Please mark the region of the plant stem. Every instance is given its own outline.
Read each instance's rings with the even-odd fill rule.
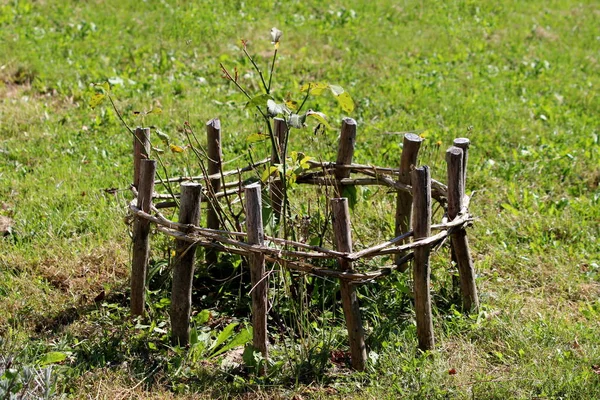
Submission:
[[[267,85],[264,78],[262,71],[255,62],[252,57],[248,53],[246,48],[244,46],[243,51],[252,64],[254,68],[259,74],[261,81],[266,92],[266,94],[270,94],[270,85]]]
[[[274,68],[275,63],[278,51],[278,50],[279,49],[275,48],[271,65],[269,77],[269,82],[267,88],[267,94],[271,93],[270,92],[273,74]]]

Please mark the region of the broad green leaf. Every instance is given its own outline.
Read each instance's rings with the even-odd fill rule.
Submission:
[[[193,346],[197,343],[198,343],[198,332],[196,328],[191,328],[190,331],[190,345]]]
[[[212,315],[210,311],[205,309],[200,312],[195,316],[194,317],[194,322],[199,325],[203,325],[205,324],[211,319]]]
[[[184,148],[181,147],[173,144],[170,145],[170,150],[174,153],[182,153],[184,152]]]
[[[320,124],[324,125],[327,129],[332,129],[331,125],[330,125],[326,119],[326,115],[324,113],[312,111],[313,110],[310,110],[306,113],[307,117],[311,117],[317,120]]]
[[[89,102],[90,107],[93,109],[97,107],[99,105],[105,100],[106,96],[106,95],[101,93],[97,93],[93,95]]]
[[[261,176],[261,180],[264,182],[268,181],[269,177],[273,174],[279,170],[280,169],[276,166],[270,166],[269,168],[265,169]]]
[[[330,85],[330,89],[336,98],[338,102],[341,107],[345,112],[350,113],[354,110],[354,103],[350,95],[340,86],[334,85]]]
[[[268,94],[263,94],[256,96],[247,102],[245,107],[248,108],[259,106],[264,106],[267,102],[269,100],[273,100],[272,96]]]
[[[167,145],[169,144],[170,138],[167,134],[158,129],[155,130],[155,131],[157,135],[162,142]]]
[[[342,197],[346,197],[348,200],[348,204],[351,209],[354,209],[354,206],[358,203],[357,188],[355,185],[345,185],[342,191]]]
[[[253,332],[251,327],[244,329],[240,332],[226,345],[212,355],[211,357],[215,357],[219,355],[236,347],[244,345],[251,341],[253,337]]]
[[[255,133],[250,135],[246,138],[246,142],[249,144],[258,142],[263,141],[269,138],[269,136],[265,134],[261,133]]]
[[[318,83],[310,83],[302,85],[300,89],[301,92],[305,92],[310,89],[310,94],[316,96],[322,95],[324,91],[329,88],[330,85],[326,83],[316,82]]]
[[[107,81],[106,81],[100,86],[104,89],[105,93],[110,93],[110,83]]]
[[[287,122],[288,126],[299,129],[304,127],[304,125],[306,118],[306,114],[301,115],[295,114],[291,114],[288,119]]]
[[[234,329],[240,324],[237,322],[233,322],[228,325],[221,331],[217,337],[216,341],[211,345],[210,351],[211,351],[217,348],[226,341],[230,339],[233,334]]]
[[[50,352],[46,354],[39,360],[40,365],[44,366],[45,365],[57,363],[64,361],[67,357],[67,354],[62,352]]]

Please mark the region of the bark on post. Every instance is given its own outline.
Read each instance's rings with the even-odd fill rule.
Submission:
[[[288,131],[288,127],[286,121],[281,118],[274,118],[274,136],[276,148],[272,148],[271,157],[271,166],[282,163],[282,159],[286,157],[286,150],[285,146],[286,142],[286,138]],[[283,181],[279,179],[270,183],[270,194],[271,204],[275,218],[278,222],[280,220],[285,188],[283,186]]]
[[[404,135],[402,152],[401,157],[398,182],[409,185],[411,184],[411,177],[410,173],[412,168],[416,167],[419,149],[423,139],[417,135],[412,133],[408,133]],[[395,220],[395,237],[410,231],[411,216],[412,210],[412,193],[404,191],[398,191],[397,198]],[[402,273],[407,270],[408,264],[406,263],[398,267]],[[396,264],[400,261],[404,255],[399,253],[395,256]],[[403,244],[408,242],[408,238],[398,243]]]
[[[475,280],[475,274],[473,262],[470,253],[467,235],[465,229],[461,229],[451,234],[451,240],[453,252],[458,266],[463,307],[465,311],[478,310],[479,303]],[[451,222],[460,212],[463,206],[464,192],[464,179],[465,174],[463,170],[464,163],[463,150],[455,146],[451,146],[446,153],[446,157],[448,172],[448,217]]]
[[[206,124],[207,136],[208,175],[212,175],[221,173],[222,159],[221,130],[220,120],[217,118],[211,120]],[[207,227],[211,229],[220,229],[220,222],[218,210],[217,200],[209,196],[209,206],[207,209]],[[215,249],[207,248],[205,258],[208,266],[216,263],[218,259],[218,253]],[[216,193],[220,190],[221,184],[221,178],[217,178],[210,179],[210,183],[212,193]]]
[[[267,300],[268,280],[265,275],[265,262],[263,253],[253,253],[250,257],[250,265],[252,288],[252,315],[253,337],[253,346],[262,353],[263,358],[268,359],[267,318]],[[262,217],[261,186],[259,182],[245,187],[245,192],[248,244],[264,245],[264,233]]]
[[[351,118],[343,118],[342,123],[341,130],[336,161],[336,165],[348,165],[352,164],[353,157],[356,139],[356,132],[357,124],[355,120]],[[335,168],[335,177],[338,181],[342,179],[350,177],[350,169],[346,168]],[[343,192],[342,187],[339,183],[336,187],[336,194],[340,196]]]
[[[361,371],[365,369],[367,356],[363,329],[358,299],[355,291],[355,287],[347,281],[340,280],[340,284],[342,303],[349,337],[352,363],[352,367],[356,370]],[[352,242],[348,202],[348,198],[331,198],[333,224],[333,228],[336,250],[343,252],[352,252]],[[349,272],[352,268],[352,262],[351,262],[340,257],[339,262],[341,270]]]
[[[144,314],[145,299],[145,291],[147,268],[149,256],[149,242],[150,222],[139,217],[135,217],[133,228],[133,250],[132,263],[131,286],[131,314],[134,316],[139,316]],[[140,160],[140,178],[138,184],[138,188],[137,207],[146,213],[150,213],[156,168],[156,160]]]
[[[150,128],[145,128],[137,127],[134,132],[133,154],[134,158],[134,169],[133,184],[136,189],[139,189],[139,184],[141,177],[141,173],[140,166],[141,160],[148,159],[150,152],[151,148],[150,141]]]
[[[172,330],[171,338],[172,344],[184,347],[189,343],[189,325],[191,306],[191,298],[194,269],[195,255],[195,246],[186,241],[180,240],[176,240],[176,255],[173,270],[173,277],[170,314]],[[197,183],[186,182],[181,184],[181,197],[179,215],[179,222],[185,224],[198,225],[200,216],[200,207],[201,201],[202,185]]]
[[[435,345],[431,307],[431,297],[429,288],[430,284],[430,250],[429,246],[416,248],[414,251],[414,286],[415,306],[418,340],[420,349],[424,351],[433,349]],[[432,215],[431,198],[431,183],[429,167],[423,166],[412,171],[411,176],[413,195],[413,211],[412,222],[415,240],[429,237],[431,233],[431,219]]]

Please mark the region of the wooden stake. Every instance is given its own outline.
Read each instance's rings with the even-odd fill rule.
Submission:
[[[479,303],[475,280],[475,274],[473,262],[470,253],[467,235],[465,230],[461,229],[452,233],[451,238],[452,247],[458,266],[463,307],[465,311],[469,312],[473,310],[478,311]],[[446,153],[446,157],[448,172],[448,217],[451,222],[460,212],[463,206],[464,192],[464,176],[466,175],[463,170],[464,161],[462,148],[451,146]]]
[[[221,172],[222,160],[221,129],[220,120],[217,118],[211,120],[206,124],[207,138],[208,174],[212,176],[219,174]],[[218,201],[214,198],[210,198],[210,204],[207,210],[207,227],[211,229],[220,229],[220,223],[217,205],[212,203]],[[205,258],[208,266],[215,264],[218,260],[218,250],[207,248]],[[220,177],[216,177],[209,180],[213,193],[218,193],[221,186],[221,181]]]
[[[453,140],[453,145],[463,150],[463,159],[462,163],[463,177],[463,182],[464,190],[466,191],[467,168],[468,162],[468,150],[470,146],[470,140],[467,138],[457,138]]]
[[[252,314],[253,336],[253,346],[262,353],[263,358],[268,359],[267,318],[267,300],[268,280],[265,274],[265,262],[263,253],[253,253],[250,257],[250,265],[252,288]],[[248,239],[249,244],[264,245],[264,232],[262,218],[261,186],[259,182],[245,187],[246,213],[246,220]]]
[[[141,160],[148,159],[150,152],[151,148],[150,141],[150,128],[145,128],[137,127],[134,132],[133,154],[134,160],[134,169],[133,184],[136,189],[139,189],[139,184],[141,176],[140,165]]]
[[[134,316],[139,316],[144,314],[145,299],[145,291],[147,268],[149,257],[149,242],[150,222],[137,216],[134,221],[133,232],[133,248],[131,282],[131,314]],[[138,188],[137,207],[146,213],[150,213],[156,168],[156,160],[140,160],[140,179],[138,183]]]
[[[352,367],[359,371],[364,371],[366,364],[366,348],[359,305],[354,286],[350,283],[340,279],[341,297],[349,337],[352,363]],[[337,251],[352,253],[352,242],[348,202],[348,198],[331,198],[334,237]],[[342,258],[338,258],[341,271],[352,271],[352,262]]]
[[[282,163],[282,159],[286,157],[286,151],[285,147],[288,130],[287,124],[285,120],[281,118],[274,118],[274,131],[276,148],[272,148],[271,159],[271,166]],[[283,182],[279,179],[270,183],[270,194],[271,204],[275,218],[278,222],[280,220],[284,194]]]
[[[171,340],[174,345],[178,345],[184,347],[189,343],[189,324],[191,308],[191,299],[196,246],[183,240],[176,240],[176,253],[173,271],[173,277],[170,314],[172,331]],[[179,215],[179,222],[185,224],[198,225],[200,218],[200,207],[201,201],[202,185],[197,183],[187,182],[181,184],[181,197]]]
[[[417,135],[412,133],[408,133],[404,135],[402,152],[399,172],[398,182],[407,185],[411,185],[411,177],[410,173],[412,168],[416,167],[419,149],[423,139]],[[398,236],[411,230],[410,227],[412,208],[412,193],[398,190],[397,198],[395,220],[395,236]],[[408,262],[399,266],[399,271],[404,272],[408,267]],[[396,254],[395,259],[397,264],[405,254]],[[409,238],[399,243],[400,244],[407,243]]]
[[[336,163],[338,165],[351,165],[353,157],[356,139],[356,132],[357,124],[355,120],[351,118],[343,118],[342,123],[340,137],[338,145],[338,149]],[[344,168],[335,168],[335,178],[339,180],[350,177],[350,169]],[[336,187],[336,193],[341,196],[343,190],[342,186],[338,184]]]
[[[430,284],[430,262],[429,258],[430,252],[430,247],[422,247],[414,250],[414,285],[415,307],[419,348],[424,351],[433,349],[435,345],[431,307],[431,297],[429,288]],[[432,215],[431,198],[431,183],[429,167],[423,166],[412,171],[411,178],[413,189],[413,211],[412,222],[415,240],[431,236],[431,219]]]

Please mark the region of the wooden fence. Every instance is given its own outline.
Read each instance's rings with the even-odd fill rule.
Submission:
[[[422,138],[413,134],[405,134],[398,169],[355,164],[352,162],[356,137],[356,121],[347,117],[342,123],[336,162],[310,162],[309,168],[295,178],[298,184],[332,185],[338,194],[345,185],[383,185],[397,192],[395,238],[357,251],[353,250],[348,199],[339,197],[330,198],[335,249],[264,235],[262,212],[262,181],[242,187],[243,174],[254,173],[258,166],[279,163],[288,130],[284,120],[275,118],[274,125],[278,149],[271,157],[244,168],[231,171],[222,171],[221,131],[219,119],[207,122],[208,167],[202,176],[170,178],[168,184],[180,183],[180,193],[175,196],[155,193],[155,183],[156,161],[149,159],[150,150],[149,129],[136,128],[134,144],[134,183],[132,187],[135,197],[129,208],[134,215],[131,287],[131,313],[138,316],[144,313],[146,277],[150,246],[149,236],[151,223],[159,231],[176,239],[176,255],[174,263],[171,308],[172,341],[183,346],[188,343],[192,285],[196,246],[206,247],[206,261],[215,261],[219,251],[247,256],[251,269],[253,346],[268,358],[267,305],[268,275],[265,271],[265,262],[278,263],[281,267],[317,276],[339,279],[342,304],[348,331],[353,369],[364,370],[367,356],[359,306],[355,291],[356,285],[366,283],[398,271],[406,271],[409,261],[413,260],[414,297],[419,348],[426,351],[434,348],[430,287],[430,254],[449,239],[452,247],[452,256],[458,267],[463,309],[468,312],[479,308],[474,269],[465,228],[473,221],[468,209],[470,199],[465,194],[466,169],[469,145],[469,139],[457,138],[446,153],[447,171],[447,185],[433,179],[428,166],[416,167]],[[221,215],[224,207],[219,201],[234,195],[242,201],[245,218],[245,232],[223,230]],[[353,262],[385,255],[394,255],[395,265],[356,272]],[[275,178],[268,182],[272,208],[276,214],[282,213],[281,193],[284,189],[282,180]],[[441,204],[446,212],[439,223],[432,225],[432,199]],[[168,220],[160,209],[179,204],[179,222]],[[318,267],[311,260],[337,260],[338,269]],[[198,226],[202,201],[207,202],[207,227]]]

